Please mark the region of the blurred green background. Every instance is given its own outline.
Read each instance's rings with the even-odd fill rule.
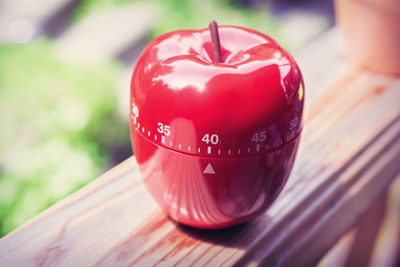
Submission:
[[[90,0],[74,1],[68,0],[31,2],[39,8],[20,5],[20,1],[5,1],[0,3],[0,59],[0,234],[3,236],[46,208],[75,191],[132,154],[129,141],[128,110],[129,78],[137,56],[148,41],[161,33],[181,28],[205,28],[212,17],[222,24],[231,24],[253,28],[270,35],[292,52],[300,49],[302,45],[329,26],[332,21],[316,16],[311,22],[309,14],[298,20],[301,9],[290,9],[292,13],[286,11],[286,6],[293,7],[292,0],[278,5],[272,1],[206,0],[201,1],[155,0],[148,1],[128,0]],[[120,51],[112,51],[111,56],[101,57],[95,61],[85,60],[85,54],[79,39],[92,38],[96,44],[88,48],[100,47],[96,55],[102,52],[103,38],[114,32],[109,23],[99,19],[95,33],[81,25],[99,12],[109,10],[113,21],[124,18],[113,11],[114,6],[131,5],[131,1],[149,5],[149,13],[140,13],[139,21],[149,21],[145,26],[137,24],[124,24],[127,30],[121,37],[110,35],[113,40],[108,46],[120,43],[132,34],[132,38],[128,38],[129,44]],[[72,60],[59,51],[69,42],[79,47]],[[306,29],[295,37],[290,32],[299,32],[299,23]],[[297,26],[295,31],[288,26],[288,21]],[[141,33],[138,28],[147,26]]]

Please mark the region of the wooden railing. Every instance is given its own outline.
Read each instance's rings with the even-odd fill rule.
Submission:
[[[400,178],[400,78],[376,73],[353,66],[345,58],[340,44],[341,35],[335,28],[308,46],[296,56],[304,75],[306,87],[306,118],[300,148],[293,171],[283,191],[275,202],[265,214],[245,224],[222,230],[197,230],[177,224],[167,218],[152,199],[142,183],[133,157],[120,164],[82,189],[51,207],[0,240],[0,257],[2,266],[84,266],[99,265],[103,266],[200,265],[216,266],[223,265],[309,266],[317,264],[336,243],[336,253],[331,252],[323,261],[327,266],[336,260],[332,255],[346,255],[344,261],[353,266],[360,266],[368,263],[379,228],[385,215],[384,208],[387,202],[387,193],[393,181]],[[389,260],[384,264],[394,264],[399,250],[399,237],[391,243],[391,252],[384,257]],[[342,241],[353,228],[354,242]],[[393,233],[399,235],[399,224],[394,224]],[[346,248],[346,253],[339,247]]]
[[[394,266],[400,254],[400,98],[400,77],[388,76],[357,68],[349,63],[343,55],[340,32],[332,30],[296,55],[304,75],[306,86],[306,120],[296,164],[286,187],[272,207],[262,216],[243,225],[216,231],[198,230],[175,224],[162,213],[143,186],[133,157],[113,169],[79,191],[53,206],[0,240],[1,266],[106,265],[182,265],[265,265],[290,266],[315,265],[321,260],[322,266],[365,266],[371,263],[375,266]],[[121,58],[128,67],[121,99],[127,99],[129,78],[133,62],[155,17],[154,10],[145,5],[134,5],[127,11],[126,7],[97,13],[70,27],[67,23],[78,0],[45,1],[26,2],[14,9],[8,4],[22,1],[8,0],[0,3],[0,15],[7,12],[6,18],[28,18],[36,27],[34,35],[44,34],[57,38],[55,46],[58,53],[68,59],[98,61],[109,58]],[[104,32],[103,36],[95,33],[99,26]],[[120,19],[109,25],[110,17]],[[0,43],[6,37],[0,34]]]

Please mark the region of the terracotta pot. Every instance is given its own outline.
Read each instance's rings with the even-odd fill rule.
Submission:
[[[400,75],[400,0],[335,0],[335,9],[337,22],[342,31],[344,37],[347,56],[355,62],[367,68],[377,71]]]

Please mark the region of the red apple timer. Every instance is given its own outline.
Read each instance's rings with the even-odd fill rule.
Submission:
[[[304,96],[302,75],[294,59],[271,38],[254,30],[233,26],[217,26],[213,21],[208,29],[173,31],[160,36],[151,41],[141,54],[134,70],[131,83],[130,114],[130,126],[132,145],[144,183],[154,198],[169,216],[180,223],[199,228],[221,228],[237,224],[250,219],[264,212],[276,198],[285,184],[293,165],[300,137]]]

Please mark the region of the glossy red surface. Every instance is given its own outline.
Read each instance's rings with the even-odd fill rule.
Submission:
[[[213,53],[209,30],[184,30],[167,33],[153,40],[144,50],[137,63],[132,77],[131,90],[131,109],[130,113],[132,144],[145,183],[151,193],[168,215],[181,223],[202,228],[218,228],[240,223],[264,211],[276,197],[284,185],[293,165],[302,125],[302,115],[304,99],[303,83],[300,71],[292,57],[270,38],[258,32],[238,27],[224,26],[219,27],[223,63],[214,63],[212,59]]]

